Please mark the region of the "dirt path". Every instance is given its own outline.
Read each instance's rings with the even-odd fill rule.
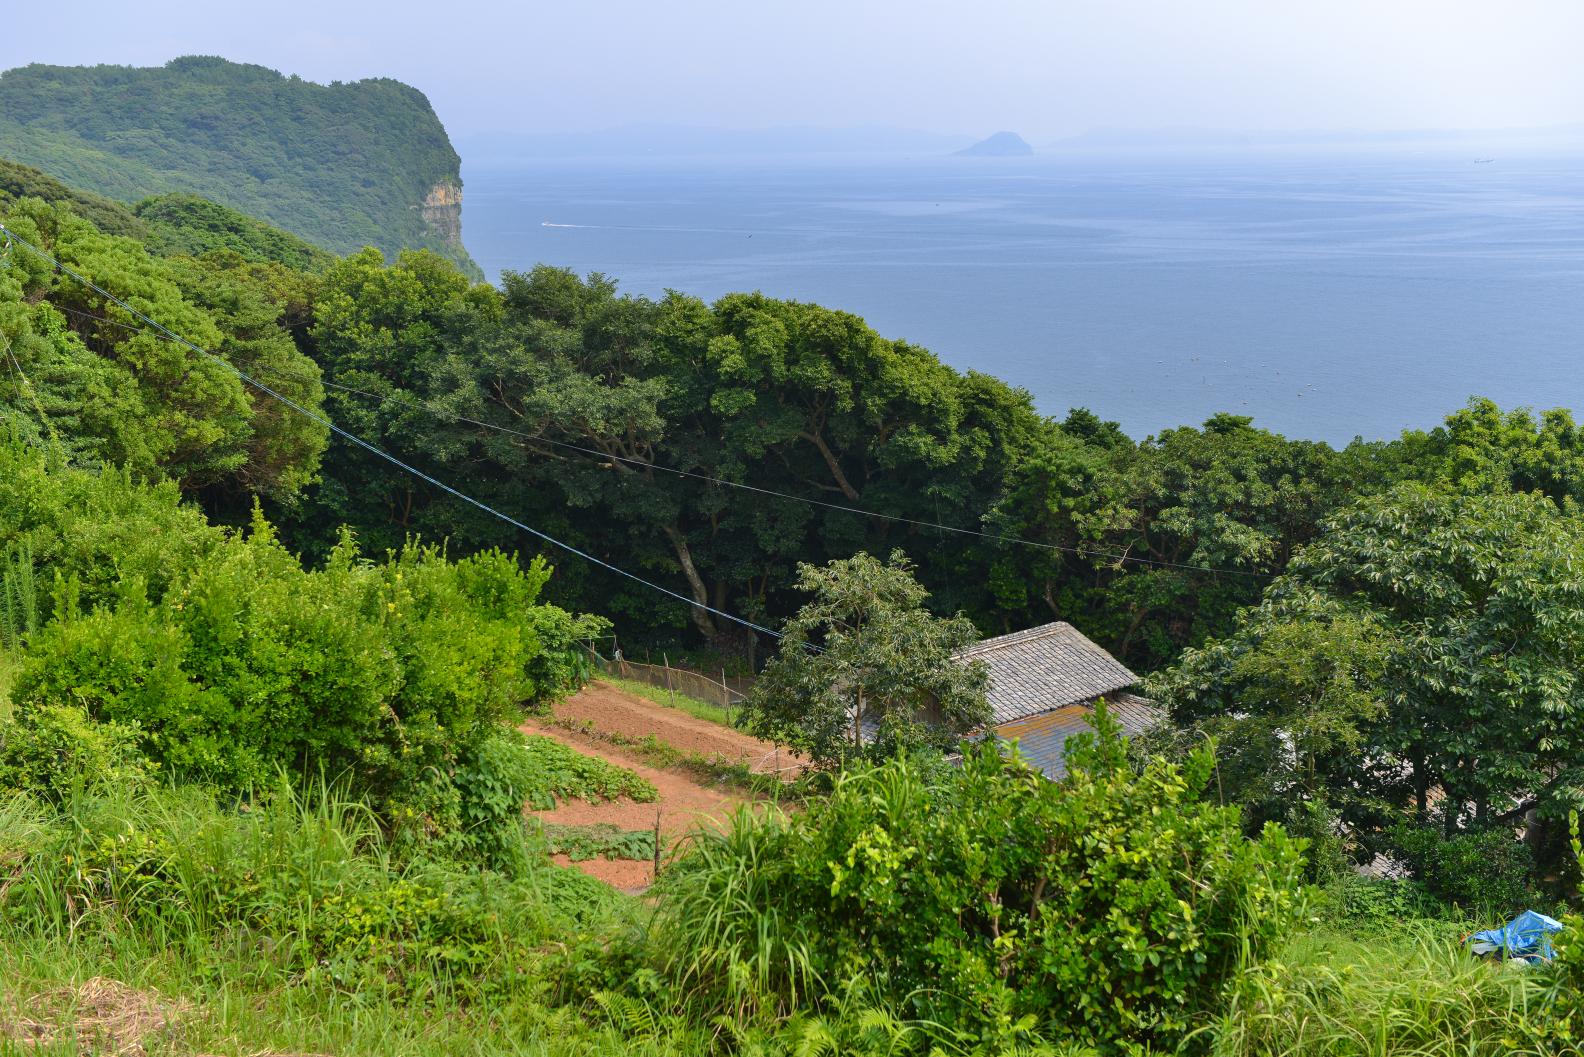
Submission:
[[[748,763],[756,772],[769,773],[778,763],[787,764],[791,758],[778,755],[775,745],[720,724],[695,717],[679,709],[666,707],[603,682],[595,682],[555,707],[554,714],[558,719],[589,725],[599,732],[637,740],[650,736],[683,752],[723,760],[731,764]]]
[[[625,830],[653,829],[658,814],[663,843],[668,849],[697,825],[718,822],[750,798],[724,783],[704,782],[691,773],[655,767],[634,752],[588,733],[578,733],[551,722],[528,721],[522,730],[552,737],[582,752],[633,770],[654,784],[660,796],[656,803],[639,803],[624,799],[595,805],[579,799],[566,801],[549,811],[528,812],[530,816],[555,825],[611,824]],[[607,684],[595,683],[554,708],[555,718],[587,726],[591,731],[638,740],[649,736],[686,753],[750,763],[769,757],[765,770],[774,768],[774,746],[736,731],[632,695]],[[622,890],[640,890],[652,881],[652,863],[595,859],[571,865]]]

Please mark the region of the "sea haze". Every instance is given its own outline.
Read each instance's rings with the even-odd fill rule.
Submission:
[[[923,344],[956,368],[983,370],[1029,390],[1048,415],[1086,406],[1139,437],[1230,410],[1280,432],[1339,443],[1433,426],[1474,394],[1535,408],[1584,406],[1578,364],[1584,349],[1584,179],[1579,158],[1434,153],[1347,157],[1268,153],[1233,158],[1083,157],[771,160],[738,159],[476,162],[466,168],[465,236],[469,249],[490,276],[542,262],[612,275],[627,292],[654,296],[669,288],[708,298],[751,289],[860,313],[882,334]]]

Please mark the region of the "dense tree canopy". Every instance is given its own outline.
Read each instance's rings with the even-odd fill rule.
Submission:
[[[324,429],[246,387],[228,367],[151,333],[131,315],[31,254],[13,249],[0,273],[0,339],[5,343],[5,371],[0,372],[0,404],[21,433],[56,445],[73,457],[114,463],[138,473],[171,477],[187,488],[228,487],[292,496],[314,476],[326,439]],[[19,203],[5,219],[10,229],[194,343],[247,370],[269,375],[283,392],[312,407],[320,403],[319,371],[278,324],[280,310],[268,293],[239,272],[191,260],[170,262],[153,256],[136,240],[103,234],[65,208],[28,199]]]
[[[1366,831],[1389,823],[1401,810],[1438,823],[1448,836],[1469,828],[1516,824],[1531,809],[1555,821],[1584,802],[1584,687],[1578,660],[1584,656],[1584,528],[1540,493],[1459,496],[1406,484],[1337,515],[1228,636],[1191,651],[1155,685],[1178,719],[1226,736],[1228,773],[1239,787],[1236,794],[1262,815],[1279,818],[1304,801],[1326,801]]]

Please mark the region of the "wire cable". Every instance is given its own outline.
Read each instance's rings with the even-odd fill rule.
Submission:
[[[473,418],[425,403],[320,379],[324,387],[425,412],[435,416],[551,446],[679,477],[869,518],[972,537],[1003,544],[1023,546],[1111,562],[1216,574],[1270,579],[1272,574],[1257,570],[1214,567],[1058,544],[885,513],[784,492],[760,486],[679,469],[550,438]],[[130,331],[165,336],[155,332],[83,311],[62,306],[53,306],[64,312],[121,327]]]
[[[247,384],[353,444],[440,490],[554,546],[666,596],[778,640],[783,636],[777,631],[688,597],[603,560],[512,517],[407,463],[254,378],[227,360],[188,341],[70,268],[48,253],[0,224],[0,235],[33,253],[57,269],[142,321],[170,340],[221,365]]]

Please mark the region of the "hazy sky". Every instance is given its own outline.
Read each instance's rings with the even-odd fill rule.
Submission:
[[[183,53],[219,54],[324,81],[391,75],[425,90],[452,133],[561,131],[647,121],[730,127],[883,124],[974,134],[1010,127],[1037,142],[1098,126],[1262,129],[1518,127],[1584,121],[1584,3],[1579,0],[958,0],[610,0],[513,3],[301,0],[148,0],[59,4],[10,1],[0,52],[0,69],[32,62],[158,64]]]

